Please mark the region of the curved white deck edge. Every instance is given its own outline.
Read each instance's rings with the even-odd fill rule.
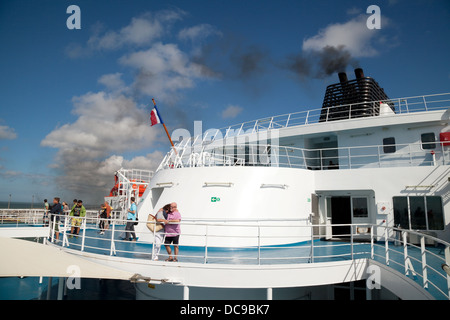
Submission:
[[[375,265],[380,268],[380,272],[381,286],[387,289],[403,300],[435,300],[434,297],[421,286],[416,282],[397,271],[385,265],[373,260],[369,260],[369,265]]]
[[[45,237],[49,235],[50,229],[47,225],[46,227],[4,227],[0,228],[0,237],[11,238],[18,238],[39,237]]]
[[[255,289],[262,288],[281,288],[314,286],[336,284],[367,279],[368,275],[367,268],[372,265],[378,266],[380,270],[381,285],[403,300],[435,300],[432,296],[417,283],[392,268],[367,258],[344,261],[277,265],[242,265],[220,264],[203,264],[176,262],[153,261],[146,259],[126,258],[94,254],[65,248],[59,251],[68,257],[72,256],[76,261],[83,261],[105,266],[104,271],[113,270],[126,273],[129,279],[131,274],[138,274],[144,277],[151,278],[150,283],[166,283],[189,287],[220,288],[234,288],[238,289],[249,288]],[[104,275],[99,278],[115,278]],[[49,243],[50,248],[55,246]],[[87,275],[80,274],[81,278]]]
[[[74,255],[59,247],[46,245],[24,240],[0,237],[0,254],[2,261],[0,264],[0,277],[7,277],[27,276],[36,277],[42,276],[49,277],[62,277],[79,276],[83,278],[95,278],[112,279],[129,280],[134,274],[123,270],[119,270],[96,263],[98,259],[88,260],[78,255]]]
[[[361,280],[367,277],[366,270],[368,263],[367,259],[358,259],[354,260],[318,263],[312,263],[276,265],[242,265],[220,264],[203,264],[176,262],[153,261],[145,259],[121,258],[97,255],[83,252],[82,256],[87,259],[117,269],[139,274],[144,277],[151,277],[155,283],[159,283],[163,280],[168,283],[172,283],[187,286],[223,288],[278,288],[311,286],[331,284]]]

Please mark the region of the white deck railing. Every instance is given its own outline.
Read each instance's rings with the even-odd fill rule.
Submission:
[[[260,265],[268,264],[317,263],[343,260],[366,259],[374,260],[396,270],[419,284],[437,299],[450,299],[450,277],[444,270],[443,265],[450,265],[450,244],[434,237],[417,231],[407,230],[372,224],[311,225],[307,220],[225,220],[221,221],[189,219],[181,221],[181,228],[187,230],[190,225],[202,230],[196,233],[182,232],[180,238],[180,248],[179,261],[185,263],[205,264],[215,263]],[[155,250],[154,240],[133,242],[120,239],[126,221],[113,219],[105,233],[100,236],[98,226],[87,223],[84,218],[79,236],[70,236],[70,222],[68,218],[61,227],[58,241],[55,237],[54,227],[49,238],[54,244],[76,250],[119,257],[150,260]],[[253,245],[230,248],[219,248],[208,245],[216,239],[228,239],[231,238],[245,240],[253,239]],[[274,228],[283,228],[287,231],[285,235],[277,235],[277,240],[282,239],[287,245],[262,245],[267,240],[271,240],[274,236],[267,231]],[[326,236],[326,229],[341,227],[340,234],[332,236],[341,238],[341,241],[322,241]],[[190,247],[183,245],[183,239],[200,238],[203,246]],[[139,239],[153,232],[146,229],[137,233]],[[167,257],[163,246],[159,257]],[[233,228],[233,232],[223,232],[224,228]],[[299,230],[298,235],[294,235],[288,230]],[[244,232],[236,232],[240,227]]]
[[[158,170],[191,167],[238,166],[263,166],[297,168],[316,170],[370,168],[450,165],[450,149],[444,145],[449,142],[438,141],[433,143],[434,149],[424,149],[424,145],[431,145],[427,143],[395,144],[396,151],[391,153],[385,153],[384,148],[393,146],[389,145],[375,145],[348,147],[316,149],[299,148],[273,145],[249,144],[237,144],[221,146],[205,146],[196,152],[189,146],[179,150],[177,155],[171,152],[166,155]]]
[[[304,125],[316,123],[330,119],[336,114],[342,115],[342,109],[348,109],[347,115],[341,119],[352,119],[352,109],[358,109],[358,106],[372,104],[378,106],[382,103],[392,106],[395,110],[395,114],[404,114],[427,111],[440,110],[445,110],[450,108],[450,93],[443,93],[441,94],[427,95],[392,99],[388,100],[377,101],[335,106],[323,109],[324,108],[315,109],[280,115],[249,121],[210,131],[203,138],[201,135],[190,138],[185,141],[180,142],[179,146],[190,144],[193,146],[197,144],[201,144],[206,141],[239,136],[245,134],[263,131]]]

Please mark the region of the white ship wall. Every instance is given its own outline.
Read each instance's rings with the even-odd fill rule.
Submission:
[[[340,196],[353,195],[373,195],[374,198],[371,207],[369,207],[369,218],[365,221],[352,221],[355,223],[367,222],[368,223],[376,223],[382,225],[386,223],[389,226],[394,226],[393,199],[394,196],[441,196],[442,200],[445,226],[445,230],[433,230],[436,236],[446,241],[450,241],[450,236],[448,230],[448,223],[450,220],[450,184],[448,180],[449,170],[449,166],[424,166],[422,167],[409,167],[387,168],[367,169],[341,170],[315,171],[315,182],[316,192],[322,196],[319,201],[321,206],[322,220],[325,214],[324,205],[324,199],[326,195]],[[386,205],[387,209],[384,213],[380,214],[379,207]]]
[[[234,167],[213,167],[173,169],[157,171],[138,208],[139,220],[146,220],[149,213],[155,214],[158,209],[168,203],[176,202],[184,222],[190,218],[210,220],[243,220],[233,222],[237,224],[251,223],[245,219],[303,219],[302,225],[306,225],[311,211],[310,199],[314,189],[314,175],[313,171],[271,167],[250,167],[238,166]],[[257,246],[258,228],[231,227],[224,228],[216,227],[208,230],[210,235],[215,233],[219,235],[234,236],[229,238],[208,238],[208,246],[240,246],[244,245]],[[263,237],[270,234],[282,236],[297,235],[297,237],[289,238],[271,239],[270,244],[277,244],[297,242],[310,240],[310,232],[309,228],[297,229],[288,230],[269,227],[261,229],[261,246],[269,242]],[[189,237],[188,234],[206,234],[205,226],[193,226],[182,225],[183,245],[204,245],[204,237]],[[238,235],[250,235],[255,237],[244,239]],[[305,237],[300,236],[305,233]]]

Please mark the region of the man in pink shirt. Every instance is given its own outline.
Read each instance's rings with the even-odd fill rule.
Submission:
[[[179,252],[179,247],[178,247],[180,232],[181,234],[180,226],[179,222],[181,221],[181,215],[177,209],[177,205],[175,202],[170,204],[170,210],[168,214],[167,219],[165,222],[165,247],[170,257],[165,261],[178,261],[177,256]],[[173,242],[174,248],[174,258],[172,258],[172,251],[170,246]]]

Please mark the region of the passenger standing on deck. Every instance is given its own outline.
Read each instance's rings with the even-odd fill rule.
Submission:
[[[165,233],[166,235],[164,244],[167,251],[170,257],[165,261],[178,261],[177,258],[179,251],[179,237],[181,232],[180,228],[181,216],[177,208],[177,205],[174,201],[170,206],[170,211],[168,214],[167,220],[165,222]],[[171,242],[174,246],[174,258],[172,258],[172,251],[170,247]]]
[[[55,233],[55,237],[58,241],[59,237],[59,226],[60,216],[61,216],[63,212],[62,205],[59,203],[60,199],[59,197],[55,197],[53,200],[53,206],[52,206],[49,214],[49,218],[51,222],[51,229],[54,229]]]
[[[108,230],[109,228],[110,221],[111,217],[111,214],[112,208],[106,200],[104,204],[105,205],[106,211],[106,219],[104,225],[105,230]]]
[[[83,219],[86,215],[86,210],[82,203],[82,200],[78,200],[77,203],[72,209],[69,215],[73,217],[72,220],[71,234],[75,234],[78,235],[79,233],[81,224]]]
[[[157,261],[161,246],[164,241],[165,233],[165,229],[164,227],[160,230],[155,232],[155,238],[154,242],[155,244],[154,255],[152,256],[152,260]],[[170,210],[170,204],[167,204],[156,213],[155,219],[158,224],[164,224],[166,221],[168,213]]]
[[[126,227],[125,228],[126,233],[125,234],[125,239],[123,240],[129,240],[130,236],[130,232],[134,240],[131,241],[137,241],[137,238],[135,233],[134,226],[136,220],[137,212],[137,207],[135,203],[135,198],[131,196],[131,204],[129,209],[128,210]]]

